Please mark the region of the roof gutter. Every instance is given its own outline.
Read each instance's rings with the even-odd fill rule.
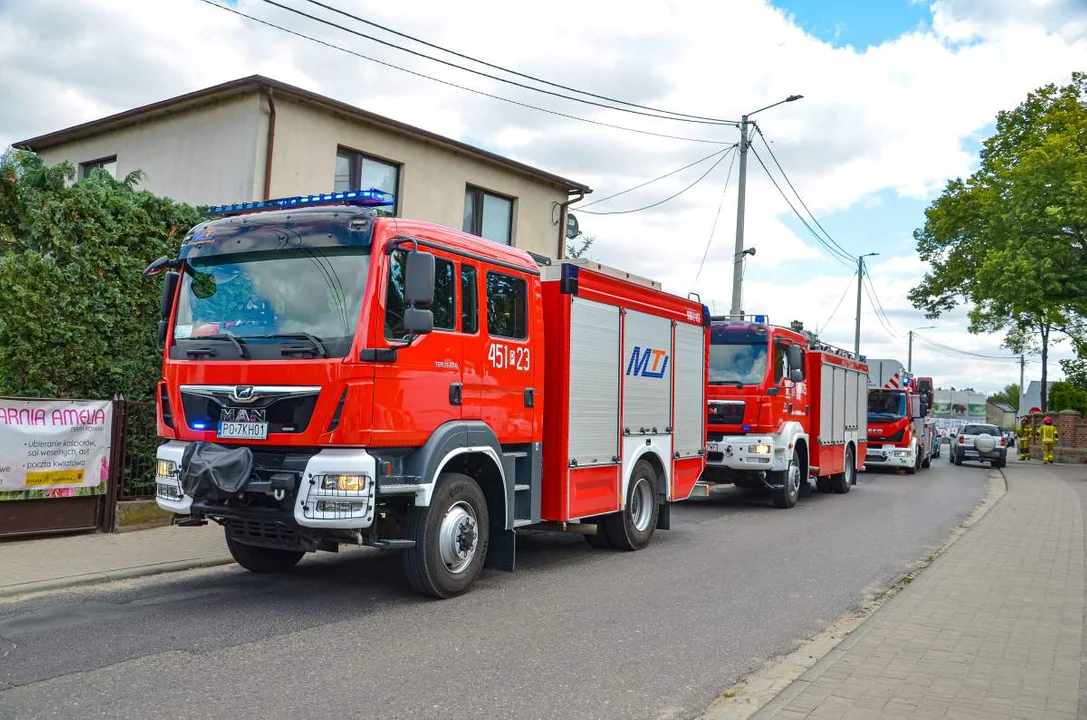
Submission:
[[[572,204],[584,199],[586,191],[582,189],[575,189],[576,197],[569,197],[570,189],[568,189],[568,200],[559,204],[560,211],[559,216],[558,245],[556,258],[561,259],[565,257],[568,208]]]
[[[273,89],[270,85],[266,87],[270,113],[266,142],[266,149],[263,190],[263,200],[269,200],[271,196],[272,167],[276,120],[276,108],[273,93]]]

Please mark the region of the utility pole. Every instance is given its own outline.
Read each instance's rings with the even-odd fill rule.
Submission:
[[[908,352],[907,373],[912,375],[912,358],[913,336],[914,331],[910,330],[908,333]]]
[[[739,168],[738,202],[736,220],[735,247],[731,308],[730,313],[732,317],[737,318],[742,315],[741,300],[741,290],[743,270],[744,215],[745,209],[748,139],[749,115],[742,115],[740,126],[740,139],[738,149],[740,155]]]
[[[869,253],[858,256],[857,285],[856,317],[854,354],[859,355],[861,316],[861,302],[862,286],[864,274],[864,258],[870,256],[875,256],[879,253]]]
[[[730,316],[735,317],[742,316],[742,287],[743,266],[745,251],[743,244],[744,238],[744,220],[746,189],[747,154],[750,144],[748,139],[749,135],[750,117],[757,113],[785,103],[802,99],[803,95],[790,95],[786,99],[743,115],[739,125],[740,133],[740,141],[738,145],[740,156],[737,215],[736,220],[736,231],[734,255],[734,267]]]
[[[1026,389],[1024,384],[1025,380],[1025,355],[1021,354],[1020,361],[1019,406],[1017,416],[1021,417],[1026,414],[1027,408],[1025,408],[1025,391]]]

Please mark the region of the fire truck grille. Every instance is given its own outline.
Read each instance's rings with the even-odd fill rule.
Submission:
[[[903,439],[905,431],[901,429],[899,432],[886,436],[879,436],[869,435],[868,442],[877,444],[888,443],[895,443],[899,442]]]
[[[275,522],[247,519],[229,519],[224,521],[234,539],[243,544],[273,548],[297,550],[302,548],[297,533],[285,526]]]
[[[745,407],[745,402],[741,401],[731,401],[727,402],[710,402],[708,406],[707,423],[718,425],[738,425],[743,423]]]
[[[318,399],[318,394],[300,394],[262,399],[244,406],[248,409],[263,410],[268,424],[268,431],[275,433],[300,433],[306,431]],[[186,420],[190,428],[207,427],[215,428],[220,420],[222,408],[234,406],[227,398],[213,397],[206,394],[182,391],[182,402]]]

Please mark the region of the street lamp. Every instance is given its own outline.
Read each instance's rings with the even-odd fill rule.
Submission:
[[[880,253],[873,252],[861,255],[857,258],[858,265],[857,276],[856,325],[855,326],[855,342],[854,353],[859,356],[860,330],[861,308],[861,297],[864,274],[864,257],[878,256]]]
[[[932,325],[928,326],[925,326],[913,329],[908,332],[908,355],[907,372],[912,374],[912,355],[913,339],[914,333],[920,330],[934,329],[938,326]]]
[[[755,114],[782,104],[802,99],[803,95],[790,95],[785,99],[743,115],[740,124],[740,136],[739,149],[740,157],[737,218],[735,244],[731,316],[736,317],[742,316],[741,301],[742,268],[744,251],[743,247],[745,198],[746,194],[746,178],[749,118]]]

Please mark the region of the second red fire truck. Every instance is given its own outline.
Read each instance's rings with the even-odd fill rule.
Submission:
[[[669,503],[687,498],[704,467],[705,403],[708,313],[702,305],[661,291],[655,283],[589,262],[545,259],[439,225],[379,216],[373,206],[388,205],[392,198],[375,190],[213,208],[220,217],[194,227],[183,241],[180,257],[153,262],[146,274],[166,273],[159,336],[164,352],[158,406],[157,502],[189,524],[222,523],[228,547],[239,564],[258,573],[288,569],[310,551],[335,550],[344,543],[403,549],[407,579],[418,592],[444,598],[466,591],[486,565],[512,571],[516,530],[528,527],[580,531],[593,545],[632,550],[646,546],[656,529],[669,527]]]
[[[708,495],[714,485],[725,483],[770,491],[777,507],[792,508],[799,496],[810,491],[812,481],[820,492],[849,493],[865,458],[867,439],[866,395],[868,378],[866,364],[851,353],[819,342],[797,322],[788,328],[771,325],[764,315],[748,319],[721,317],[712,319],[708,388],[708,415],[707,468],[695,494]]]

